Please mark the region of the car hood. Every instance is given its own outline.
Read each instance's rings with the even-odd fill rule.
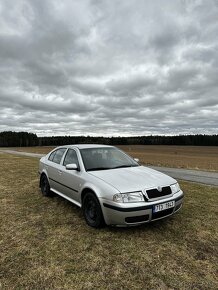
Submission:
[[[88,172],[92,175],[102,180],[111,185],[121,192],[128,192],[142,190],[150,188],[156,188],[159,186],[167,186],[177,182],[176,180],[158,171],[142,166],[137,166],[139,167],[117,168],[119,169],[103,170]]]

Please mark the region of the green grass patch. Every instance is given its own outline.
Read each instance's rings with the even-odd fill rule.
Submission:
[[[38,159],[0,154],[0,219],[1,223],[0,240],[0,289],[127,289],[218,289],[217,276],[218,254],[217,250],[218,240],[217,212],[218,188],[189,183],[181,181],[181,186],[186,194],[183,208],[179,213],[168,219],[134,228],[120,228],[106,227],[100,230],[96,230],[87,226],[83,218],[81,210],[69,202],[60,197],[46,198],[41,195],[38,186]]]

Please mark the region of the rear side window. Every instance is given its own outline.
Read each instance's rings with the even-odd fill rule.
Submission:
[[[60,164],[60,162],[64,153],[65,153],[66,149],[67,148],[61,148],[57,150],[53,152],[52,152],[48,159],[51,161],[53,161],[55,163]]]
[[[53,161],[54,156],[56,153],[56,151],[55,151],[51,153],[48,159],[48,160]]]

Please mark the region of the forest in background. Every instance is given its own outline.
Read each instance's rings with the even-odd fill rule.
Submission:
[[[114,145],[172,145],[195,146],[218,146],[218,135],[205,135],[201,134],[197,135],[188,135],[166,136],[158,136],[152,135],[148,136],[126,137],[107,137],[77,136],[62,136],[40,137],[33,133],[25,132],[19,132],[5,131],[0,133],[0,147],[17,147],[40,146],[57,146],[71,144],[79,144],[88,143]]]

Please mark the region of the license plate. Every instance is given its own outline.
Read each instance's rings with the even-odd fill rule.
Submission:
[[[155,205],[153,208],[153,212],[157,212],[165,210],[171,208],[175,206],[175,201],[169,201],[171,202],[167,202],[162,204]]]

